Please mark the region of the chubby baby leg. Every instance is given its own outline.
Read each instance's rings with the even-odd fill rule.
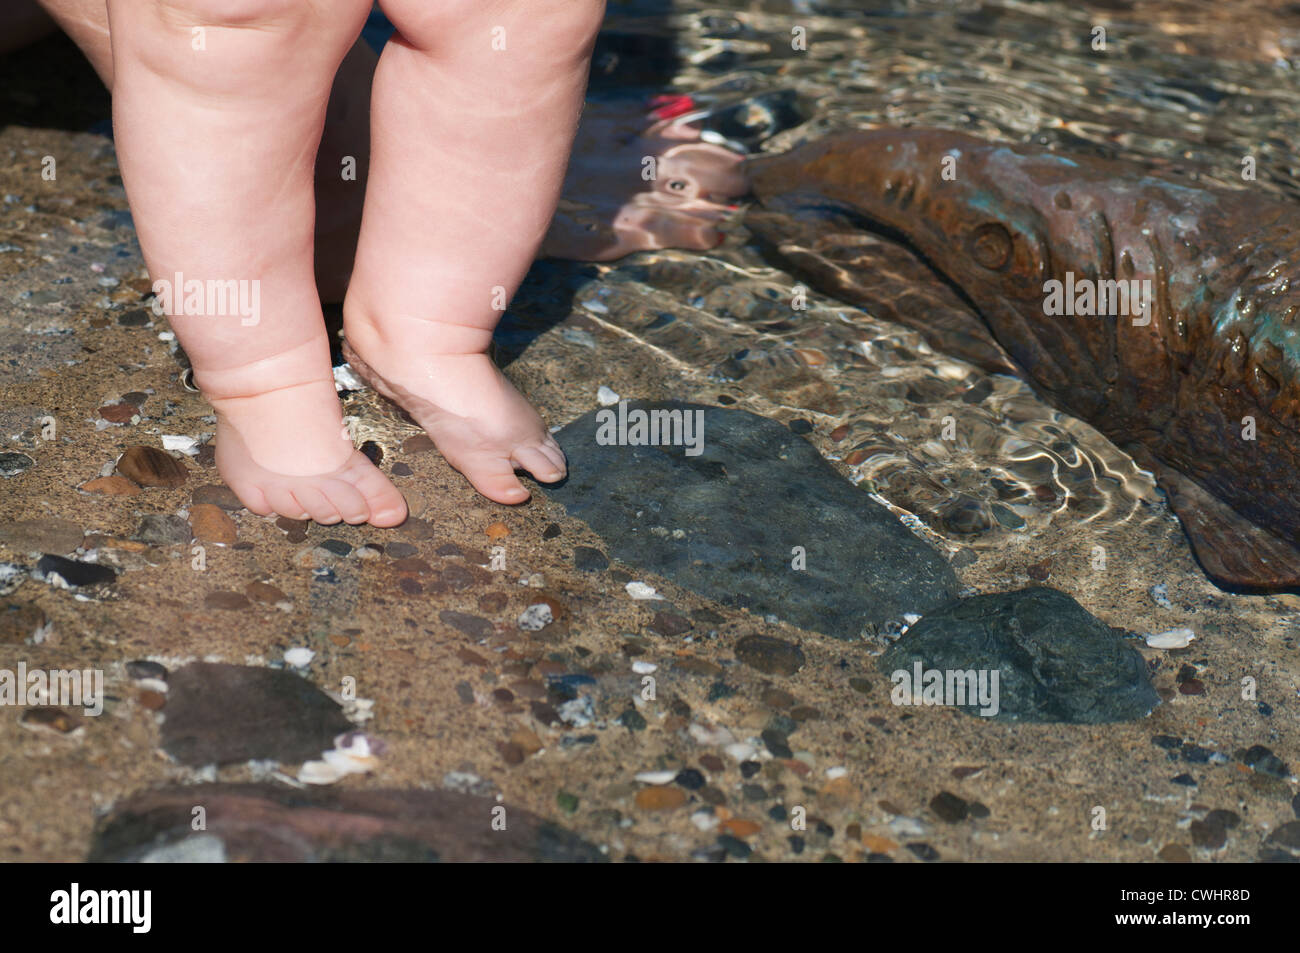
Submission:
[[[228,485],[254,513],[393,526],[406,517],[401,494],[348,440],[332,381],[328,346],[313,270],[313,168],[334,73],[358,34],[370,5],[368,0],[335,0],[319,5],[294,0],[109,0],[115,132],[122,174],[147,265],[177,335],[194,364],[195,380],[218,414],[216,463]]]

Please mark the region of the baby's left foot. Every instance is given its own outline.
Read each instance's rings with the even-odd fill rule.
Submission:
[[[515,475],[515,469],[528,471],[538,482],[555,483],[567,474],[564,454],[535,410],[484,353],[439,354],[420,349],[389,345],[375,329],[349,324],[342,352],[354,370],[385,397],[401,406],[429,435],[441,453],[482,495],[502,504],[518,504],[531,495]]]

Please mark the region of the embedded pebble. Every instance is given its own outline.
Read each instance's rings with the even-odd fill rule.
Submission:
[[[575,569],[582,572],[596,572],[603,571],[609,567],[609,561],[606,555],[598,549],[584,546],[576,546],[573,553]]]
[[[30,639],[35,642],[41,641],[43,632],[49,623],[44,611],[34,604],[11,604],[0,607],[0,644],[16,645],[25,643]]]
[[[635,780],[642,783],[652,785],[665,785],[675,780],[679,772],[669,770],[667,771],[654,771],[642,772],[635,775]]]
[[[69,520],[53,518],[43,518],[21,521],[0,525],[0,541],[20,552],[38,552],[64,555],[82,546],[84,532],[81,526]]]
[[[1167,584],[1163,583],[1153,585],[1150,589],[1149,593],[1153,601],[1159,608],[1170,610],[1174,608],[1173,604],[1168,596],[1168,589]]]
[[[1149,634],[1144,638],[1148,647],[1166,649],[1187,647],[1196,637],[1192,629],[1183,627],[1174,629],[1159,633]]]
[[[128,479],[120,475],[115,474],[90,480],[79,488],[85,492],[111,496],[132,496],[140,493],[140,487]]]
[[[313,650],[303,647],[295,647],[288,650],[284,653],[284,659],[287,664],[294,668],[304,668],[310,664],[316,654]]]
[[[635,661],[632,665],[632,670],[637,674],[650,674],[658,670],[658,666],[652,663],[643,661]]]
[[[0,476],[7,478],[15,476],[31,468],[35,463],[34,459],[24,453],[14,452],[0,452]]]
[[[227,511],[235,511],[240,509],[244,506],[236,494],[228,486],[217,484],[210,484],[198,487],[191,493],[191,502],[196,505],[201,504],[215,506]]]
[[[177,451],[189,455],[196,455],[199,447],[199,438],[185,435],[161,435],[161,441],[164,451]]]
[[[183,485],[188,477],[188,471],[184,465],[163,451],[153,447],[139,446],[131,446],[116,461],[116,469],[119,474],[144,487],[174,488]]]
[[[233,545],[237,540],[237,527],[231,518],[215,504],[195,503],[190,508],[189,524],[194,537],[200,541],[223,545]]]
[[[54,555],[45,555],[38,562],[33,577],[60,588],[77,587],[113,583],[117,576],[116,570],[108,566],[69,559]]]
[[[637,792],[635,796],[635,802],[638,808],[647,811],[660,811],[676,809],[684,805],[687,801],[687,793],[680,788],[673,786],[656,786],[646,788]]]
[[[620,395],[607,386],[601,385],[597,392],[597,401],[603,407],[607,407],[617,405],[620,399]]]
[[[151,546],[184,545],[192,540],[192,530],[189,522],[179,516],[168,514],[148,514],[142,517],[133,539]]]
[[[804,653],[797,645],[775,637],[760,635],[748,635],[736,642],[735,652],[740,661],[766,674],[789,676],[796,674],[805,663]]]
[[[525,631],[539,631],[543,629],[553,621],[552,607],[546,603],[538,603],[529,606],[519,617],[518,622],[519,628]]]
[[[655,588],[639,581],[632,581],[625,584],[625,589],[630,597],[636,600],[660,600],[664,598],[663,596],[658,594]]]

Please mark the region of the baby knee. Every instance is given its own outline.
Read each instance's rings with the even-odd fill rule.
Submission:
[[[295,33],[305,30],[322,17],[318,7],[303,0],[155,0],[160,18],[172,25],[183,27],[217,27],[254,29],[277,32]],[[370,9],[368,0],[331,0],[327,7],[331,21],[356,20],[356,12]]]
[[[424,50],[446,50],[451,43],[462,44],[467,34],[478,32],[493,50],[509,50],[514,37],[522,47],[560,52],[571,50],[585,54],[593,41],[604,15],[605,0],[499,0],[491,4],[480,0],[380,0],[381,8],[407,43]]]

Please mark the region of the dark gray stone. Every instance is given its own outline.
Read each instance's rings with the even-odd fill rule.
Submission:
[[[562,827],[518,807],[487,798],[450,790],[373,790],[322,789],[292,790],[272,784],[199,784],[139,793],[119,804],[97,828],[88,858],[93,862],[156,862],[194,859],[233,862],[601,862],[606,860],[595,846]],[[206,830],[192,830],[193,808],[204,807]],[[505,829],[492,822],[503,810]]]
[[[185,545],[192,540],[192,530],[190,524],[182,517],[169,514],[149,514],[142,517],[133,539],[154,546]]]
[[[191,663],[170,674],[165,721],[162,726],[162,747],[180,763],[189,765],[222,764],[269,758],[289,765],[317,758],[333,746],[333,738],[354,728],[337,704],[307,680],[286,671],[218,663]]]
[[[952,599],[957,581],[947,563],[888,512],[838,474],[810,444],[776,421],[739,410],[680,403],[628,401],[627,411],[704,411],[702,453],[687,456],[686,447],[603,445],[596,441],[601,422],[593,411],[555,434],[569,461],[569,479],[545,490],[602,537],[614,558],[660,575],[717,601],[849,640],[908,613],[924,614]],[[792,569],[794,546],[806,550],[806,570]]]
[[[35,575],[39,579],[54,583],[54,575],[71,587],[112,584],[116,578],[116,571],[109,566],[69,559],[53,554],[46,554],[37,562]]]
[[[923,669],[1000,671],[997,720],[1093,724],[1136,719],[1146,716],[1159,701],[1139,653],[1124,641],[1124,630],[1112,628],[1090,614],[1068,595],[1048,588],[1031,588],[1013,592],[978,596],[961,600],[925,616],[879,659],[880,669],[888,674],[902,669],[911,675],[918,659]],[[979,704],[958,706],[971,715],[979,713]]]
[[[11,477],[23,472],[33,466],[35,461],[28,455],[18,452],[1,452],[0,457],[0,476]]]

